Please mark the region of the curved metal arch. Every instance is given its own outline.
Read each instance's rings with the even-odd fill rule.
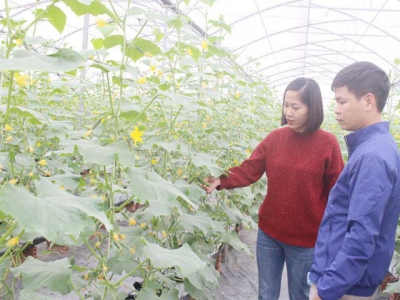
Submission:
[[[351,57],[349,57],[341,52],[336,50],[333,50],[329,48],[316,44],[314,45],[316,46],[325,49],[326,49],[330,51],[330,53],[318,55],[311,55],[307,57],[316,57],[320,58],[321,56],[332,55],[338,54],[346,57],[354,61],[355,62],[356,60]],[[267,67],[260,70],[258,70],[258,72],[263,71],[269,68],[274,67],[278,64],[276,64]],[[278,63],[280,64],[296,60],[297,58],[295,59],[293,59],[286,61]],[[343,67],[342,65],[337,63],[338,62],[334,62],[334,64],[339,66],[342,67]],[[249,75],[256,73],[254,72]]]
[[[358,45],[373,53],[379,57],[384,61],[390,65],[394,69],[398,71],[400,70],[392,63],[385,58],[368,47],[360,43]],[[315,29],[323,31],[333,35],[336,35],[341,37],[345,40],[348,40],[354,43],[356,42],[354,40],[349,38],[344,35],[336,33],[332,31],[316,27],[315,28]],[[325,48],[335,52],[352,60],[355,61],[354,59],[349,56],[344,54],[341,52],[334,50],[325,47]],[[319,47],[324,48],[323,46],[315,44],[315,45]]]
[[[375,25],[356,16],[346,13],[334,8],[326,7],[320,5],[314,4],[312,4],[312,6],[322,8],[328,9],[352,18],[357,20],[368,25],[369,25],[374,28],[391,37],[397,41],[400,42],[400,39],[386,31]]]
[[[328,54],[311,55],[309,56],[310,58],[313,57],[326,61],[335,65],[340,65],[336,62],[331,60],[324,57],[324,56],[331,55],[336,55],[333,53],[326,53]],[[280,63],[282,65],[288,63],[295,62],[299,60],[304,59],[303,57],[297,57],[292,59],[286,60]],[[277,66],[275,65],[273,66],[269,66],[266,68],[257,71],[252,73],[253,74],[262,72],[265,70]]]
[[[247,15],[246,16],[235,21],[229,24],[229,26],[231,26],[235,24],[243,21],[254,16],[262,13],[266,11],[270,10],[290,4],[298,2],[300,2],[303,0],[294,0],[290,1],[287,1],[287,2],[272,6],[261,10],[262,11],[257,11],[254,13]],[[212,35],[216,34],[219,30],[219,29],[211,33],[210,35]]]
[[[343,38],[351,41],[364,48],[365,49],[370,51],[380,58],[386,62],[395,69],[395,70],[400,71],[397,66],[393,63],[389,61],[384,57],[378,53],[374,51],[368,47],[360,43],[355,42],[353,39],[348,38],[344,35],[333,32],[330,30],[328,30],[316,27],[315,29],[323,31],[328,33],[331,34],[339,36]]]
[[[271,76],[271,78],[281,74],[297,70],[303,68],[303,66],[299,67],[291,69],[276,73],[272,74],[271,74],[266,75],[270,78]],[[323,69],[329,73],[332,73],[332,70],[330,70],[324,67],[323,68],[321,64],[316,64],[310,65],[312,64],[307,64],[306,68],[315,67],[317,67]],[[332,63],[328,63],[326,65],[330,64]],[[326,76],[330,77],[329,75]]]
[[[322,8],[329,9],[338,13],[342,14],[351,18],[350,21],[351,21],[357,20],[363,23],[367,24],[376,29],[384,33],[388,36],[394,39],[400,43],[400,39],[386,31],[377,26],[370,23],[362,19],[347,13],[341,12],[342,11],[336,9],[318,5],[314,4],[310,4],[313,6]],[[286,29],[270,35],[260,38],[248,43],[247,44],[233,50],[233,52],[234,52],[266,38],[268,38],[274,35],[282,33],[287,31],[301,28],[310,26],[314,27],[317,25],[325,24],[328,23],[332,23],[332,21],[324,21],[326,22],[322,22],[313,24],[309,24],[291,28]],[[350,20],[338,20],[334,22],[337,23],[345,21],[349,21]]]
[[[328,42],[341,41],[344,39],[333,39],[329,40],[326,40],[309,43],[304,43],[291,46],[268,53],[253,59],[239,66],[243,67],[251,63],[261,59],[270,55],[274,54],[291,49],[297,47],[299,47],[304,46],[308,44],[312,45],[316,45],[323,42]]]
[[[274,85],[274,83],[281,81],[283,81],[281,85],[282,85],[287,82],[285,80],[289,79],[290,77],[292,81],[294,79],[293,75],[290,76],[288,76],[281,78],[271,81],[268,81],[268,84],[272,85],[277,86],[277,84]],[[316,73],[318,73],[325,77],[330,77],[331,79],[331,77],[326,75],[325,73],[317,71],[313,71]]]
[[[270,37],[281,34],[287,32],[291,30],[299,29],[301,28],[313,26],[325,24],[332,23],[331,21],[325,21],[321,22],[318,23],[302,25],[289,28],[286,28],[280,31],[272,33],[273,34],[267,35],[252,41],[233,50],[233,52],[237,51],[250,45]],[[354,21],[354,19],[348,19],[346,20],[341,20],[336,22],[343,22]]]

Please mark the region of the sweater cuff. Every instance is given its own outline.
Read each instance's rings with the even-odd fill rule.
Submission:
[[[219,190],[224,189],[226,185],[226,183],[228,179],[225,175],[221,175],[219,178],[221,182],[221,184],[215,189]]]

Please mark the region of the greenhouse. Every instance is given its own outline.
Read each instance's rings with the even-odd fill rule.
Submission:
[[[400,157],[397,162],[400,140],[400,0],[269,0],[3,0],[0,7],[0,299],[191,300],[294,299],[297,278],[307,300],[310,287],[318,292],[316,299],[344,299],[348,295],[372,297],[366,299],[398,299],[400,291],[398,260],[400,226],[396,231],[400,202]],[[274,259],[261,251],[261,236],[278,244],[284,258],[275,273],[268,271]],[[290,259],[288,252],[293,247],[309,257],[302,270],[293,275],[301,256]],[[325,243],[338,249],[334,261],[320,271],[318,261],[332,259]],[[343,72],[353,66],[376,70],[367,78],[361,70],[352,77]],[[341,188],[349,190],[340,207],[334,206]],[[363,142],[378,125],[379,137],[369,143]],[[333,276],[352,279],[336,288]],[[272,282],[276,278],[274,295],[262,284]],[[375,279],[364,294],[364,277]],[[375,90],[387,86],[388,96],[379,96]],[[333,233],[325,234],[324,226],[328,226]],[[388,124],[387,134],[380,128]],[[338,226],[341,217],[346,224]]]

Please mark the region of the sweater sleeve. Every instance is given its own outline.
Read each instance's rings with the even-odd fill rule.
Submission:
[[[386,163],[375,155],[365,155],[359,158],[352,168],[349,189],[349,211],[347,219],[347,231],[340,250],[331,264],[317,281],[317,287],[319,296],[323,299],[338,299],[344,295],[348,289],[354,286],[361,278],[369,265],[369,262],[375,250],[377,236],[379,235],[381,225],[386,206],[390,198],[394,180],[389,168]]]
[[[265,138],[255,149],[249,158],[242,162],[240,166],[230,168],[228,172],[228,176],[223,175],[220,177],[221,185],[216,189],[232,189],[247,186],[259,180],[266,170],[265,167],[265,162],[267,138]]]
[[[338,178],[344,167],[343,159],[338,141],[337,141],[336,137],[333,137],[332,140],[331,152],[329,158],[325,161],[324,184],[324,194],[327,200],[330,191],[335,184]]]

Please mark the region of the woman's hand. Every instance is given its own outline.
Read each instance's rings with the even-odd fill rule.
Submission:
[[[201,181],[205,182],[200,186],[208,193],[210,193],[220,185],[221,185],[221,182],[219,178],[217,178],[210,176],[208,176]]]

